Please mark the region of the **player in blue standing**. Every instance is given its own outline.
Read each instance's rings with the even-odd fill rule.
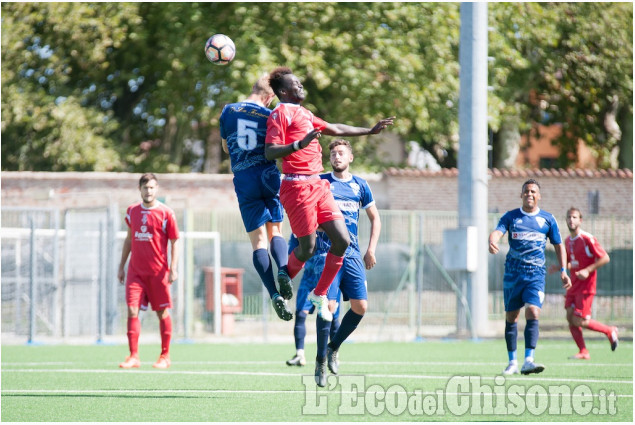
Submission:
[[[288,321],[293,318],[292,312],[288,309],[286,301],[293,296],[291,284],[281,280],[279,291],[276,287],[270,255],[267,248],[269,244],[272,256],[279,270],[288,264],[287,243],[282,234],[283,209],[279,199],[280,173],[274,160],[266,160],[264,153],[267,120],[271,112],[268,108],[275,96],[269,84],[268,75],[264,75],[255,83],[249,96],[245,101],[226,105],[220,116],[220,126],[223,150],[230,155],[231,167],[234,176],[233,180],[243,222],[253,248],[253,264],[268,292],[277,315],[283,320]]]
[[[519,373],[516,354],[517,340],[517,324],[521,307],[525,307],[526,324],[524,333],[525,343],[525,361],[519,372],[523,374],[540,373],[545,369],[544,365],[534,363],[534,354],[539,334],[539,316],[544,297],[546,269],[545,262],[545,254],[547,239],[553,244],[560,267],[560,276],[564,290],[572,286],[566,271],[566,251],[563,245],[557,222],[554,216],[538,207],[538,203],[541,198],[539,183],[533,179],[529,179],[523,184],[521,193],[522,207],[506,212],[501,218],[496,228],[489,236],[489,252],[495,254],[499,252],[498,242],[504,234],[508,232],[509,250],[506,257],[504,279],[504,301],[506,314],[505,333],[509,362],[502,374],[510,375]]]
[[[365,180],[350,173],[349,167],[353,159],[352,147],[348,141],[340,139],[330,142],[329,149],[333,172],[319,175],[322,179],[328,181],[335,201],[343,215],[350,239],[350,244],[344,255],[343,265],[328,290],[329,310],[336,313],[334,317],[338,315],[340,291],[345,300],[350,300],[350,308],[343,318],[339,327],[323,319],[318,315],[316,319],[317,335],[317,350],[315,372],[316,383],[323,388],[326,384],[326,366],[334,375],[339,372],[338,351],[341,345],[357,327],[367,310],[367,297],[366,278],[364,268],[371,269],[376,263],[375,252],[381,228],[381,222],[370,187]],[[297,346],[298,337],[303,334],[306,315],[310,310],[311,304],[306,302],[306,296],[316,285],[319,278],[318,274],[312,279],[303,279],[297,295],[296,325],[294,331]],[[370,240],[363,260],[360,252],[358,236],[358,225],[360,208],[365,210],[371,223]],[[316,245],[317,251],[314,257],[325,258],[330,248],[330,242],[325,233],[318,231]],[[296,356],[287,363],[296,363]]]

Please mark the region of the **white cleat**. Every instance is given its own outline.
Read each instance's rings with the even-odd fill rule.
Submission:
[[[313,289],[309,294],[307,298],[315,307],[318,315],[325,321],[330,322],[333,320],[333,315],[328,307],[328,300],[326,295],[319,296],[314,293]]]
[[[518,366],[516,362],[510,362],[503,372],[503,375],[508,375],[519,374],[519,371]]]

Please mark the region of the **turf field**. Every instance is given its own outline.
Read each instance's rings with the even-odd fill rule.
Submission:
[[[346,343],[340,351],[340,376],[329,378],[329,387],[317,389],[313,380],[313,361],[303,368],[286,366],[284,362],[294,353],[293,346],[276,344],[173,344],[171,352],[172,366],[169,370],[154,370],[152,365],[158,355],[158,345],[140,346],[141,369],[122,370],[117,367],[127,353],[127,345],[52,346],[2,346],[2,422],[26,421],[95,422],[109,421],[186,422],[239,421],[244,422],[353,421],[612,421],[633,422],[633,342],[622,342],[616,352],[611,352],[607,341],[589,341],[592,361],[567,360],[575,351],[573,341],[540,341],[536,359],[547,366],[543,374],[503,378],[499,376],[507,361],[503,340],[491,341],[429,341],[418,343]],[[307,345],[308,358],[315,354],[315,345]]]

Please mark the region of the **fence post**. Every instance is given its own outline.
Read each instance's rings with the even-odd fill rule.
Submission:
[[[103,342],[104,328],[104,321],[105,311],[104,307],[105,295],[104,262],[104,223],[100,219],[99,224],[98,251],[98,284],[97,301],[98,305],[97,312],[97,328],[98,332],[96,344],[100,344]]]
[[[30,318],[28,342],[30,344],[34,343],[34,338],[36,331],[36,270],[36,261],[35,238],[35,221],[32,215],[30,217],[30,286],[29,291],[30,313]]]

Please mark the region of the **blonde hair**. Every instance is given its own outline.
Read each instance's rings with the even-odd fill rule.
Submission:
[[[273,91],[269,83],[269,75],[264,74],[260,77],[253,86],[252,90],[252,94],[256,94],[264,97],[272,95]]]

